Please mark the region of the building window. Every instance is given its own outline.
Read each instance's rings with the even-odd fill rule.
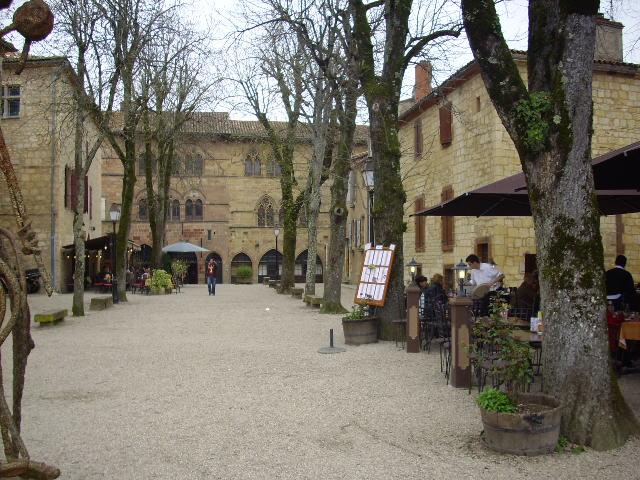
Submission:
[[[274,227],[274,211],[273,202],[271,198],[267,197],[263,197],[259,203],[257,209],[257,225],[260,227]]]
[[[478,96],[476,98],[476,112],[480,112],[481,108],[481,98],[482,97]]]
[[[298,226],[301,227],[307,227],[308,223],[306,207],[304,204],[300,209],[298,215]]]
[[[415,252],[424,252],[425,246],[425,216],[414,216],[415,238]],[[417,213],[424,209],[424,196],[419,196],[415,201],[414,207],[415,209],[415,213]]]
[[[256,176],[261,176],[261,163],[259,159],[255,159],[253,165],[253,175]]]
[[[422,123],[421,119],[417,119],[414,124],[415,144],[414,148],[416,157],[420,157],[423,152],[423,142]]]
[[[188,199],[185,203],[185,216],[186,220],[191,220],[193,219],[194,211],[194,205],[192,200]]]
[[[138,216],[139,220],[147,220],[148,218],[148,211],[147,202],[145,198],[139,200],[138,205]]]
[[[21,87],[18,85],[8,85],[2,87],[2,96],[3,96],[1,104],[3,118],[16,118],[20,117],[21,98]]]
[[[481,262],[485,263],[489,263],[490,258],[489,243],[487,240],[478,241],[476,245],[476,254],[479,258]]]
[[[170,217],[170,219],[174,221],[179,221],[180,219],[180,204],[179,200],[175,199],[171,202]]]
[[[270,158],[267,162],[266,167],[266,176],[271,177],[275,176],[275,162],[274,160]]]
[[[283,206],[281,206],[278,213],[278,218],[277,225],[281,227],[284,226],[285,216],[285,214]]]
[[[442,250],[443,252],[452,251],[454,246],[454,217],[443,217],[441,219],[441,238]],[[444,202],[454,198],[453,189],[451,185],[443,187],[441,194],[441,201]]]
[[[445,102],[439,109],[440,142],[443,147],[448,147],[452,142],[452,107],[451,103]]]
[[[253,161],[249,158],[248,157],[245,161],[245,171],[244,175],[247,176],[253,176]]]
[[[182,162],[177,162],[176,171],[187,176],[202,176],[203,172],[203,159],[199,154],[194,156],[185,158]]]
[[[203,220],[203,204],[202,200],[198,199],[194,202],[194,220]]]

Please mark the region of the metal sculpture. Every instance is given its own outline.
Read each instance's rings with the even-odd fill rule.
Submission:
[[[31,460],[27,449],[20,435],[22,394],[24,387],[27,358],[34,345],[30,331],[31,318],[27,298],[26,281],[18,248],[20,243],[22,254],[33,255],[42,276],[43,285],[48,295],[52,293],[50,278],[44,266],[37,238],[25,209],[23,198],[4,138],[0,127],[0,170],[4,176],[18,229],[16,235],[4,228],[0,228],[0,277],[2,281],[0,288],[0,352],[10,333],[13,338],[13,361],[12,410],[8,405],[4,390],[2,369],[0,364],[0,431],[7,463],[0,463],[0,478],[15,477],[45,479],[59,478],[60,472],[56,467]],[[25,38],[17,73],[21,73],[27,60],[31,43],[45,38],[53,29],[53,15],[45,2],[41,0],[30,0],[14,11],[12,24],[0,30],[0,39],[4,48],[13,47],[1,38],[15,30]],[[8,8],[12,1],[0,0],[0,10]],[[11,312],[7,318],[7,306]]]

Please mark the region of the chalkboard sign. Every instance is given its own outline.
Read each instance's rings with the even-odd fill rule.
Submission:
[[[392,244],[388,247],[384,247],[381,245],[375,245],[367,244],[365,247],[365,252],[361,276],[359,282],[354,301],[357,304],[364,304],[376,306],[384,306],[387,291],[391,276],[391,272],[394,259],[394,254],[396,246]]]

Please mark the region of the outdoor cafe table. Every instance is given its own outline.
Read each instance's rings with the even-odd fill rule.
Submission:
[[[626,349],[627,347],[626,340],[640,340],[640,321],[626,321],[621,324],[619,338],[619,343],[620,347]]]

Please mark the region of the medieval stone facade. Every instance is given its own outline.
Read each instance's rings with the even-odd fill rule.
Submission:
[[[211,253],[193,254],[183,256],[190,264],[189,282],[204,282],[204,264],[213,257],[218,265],[218,282],[235,281],[235,269],[242,265],[251,266],[253,273],[253,282],[260,281],[265,276],[277,276],[276,271],[281,271],[281,257],[283,232],[280,226],[277,254],[274,229],[281,224],[281,205],[280,169],[274,160],[263,128],[258,121],[240,121],[231,119],[227,113],[196,113],[181,131],[177,156],[178,170],[171,183],[171,203],[164,244],[169,244],[183,240],[208,249]],[[143,165],[140,161],[136,168],[137,177],[132,217],[131,240],[142,247],[142,257],[152,243],[146,206],[146,191]],[[103,203],[107,212],[113,203],[119,204],[122,187],[122,165],[114,154],[103,161]],[[328,212],[330,201],[328,181],[322,188],[322,201],[318,227],[317,279],[321,281],[329,239]],[[294,165],[297,182],[296,191],[305,188],[308,176],[308,163],[311,157],[310,131],[301,127],[295,153]],[[304,282],[306,267],[307,231],[306,212],[302,212],[298,224],[296,248],[296,281]],[[106,217],[105,229],[112,228]]]
[[[526,270],[534,268],[536,251],[532,220],[527,217],[409,217],[413,213],[521,171],[518,155],[487,94],[476,63],[472,62],[454,74],[435,91],[431,92],[428,65],[418,66],[416,78],[416,92],[422,92],[413,105],[402,113],[400,135],[403,151],[401,166],[407,198],[405,218],[408,227],[404,237],[405,258],[414,256],[422,265],[423,274],[444,273],[451,287],[453,265],[471,253],[477,253],[484,261],[493,260],[505,274],[507,286],[519,286]],[[599,48],[600,52],[616,52],[613,58],[597,59],[594,63],[593,94],[594,107],[592,152],[594,157],[637,141],[640,134],[640,71],[638,66],[622,63],[620,48]],[[636,278],[640,278],[640,214],[600,217],[606,267],[612,265],[615,254],[624,253],[629,257],[628,268]],[[526,55],[516,52],[515,57],[521,74],[526,78]],[[621,30],[621,25],[610,22],[611,31]]]
[[[56,291],[64,290],[71,279],[72,257],[61,248],[73,243],[73,216],[69,178],[74,166],[74,106],[72,88],[74,73],[66,58],[33,58],[28,61],[24,70],[19,76],[15,74],[17,59],[4,58],[2,68],[2,113],[0,123],[21,188],[25,201],[25,206],[43,251],[44,262],[51,275]],[[101,221],[100,200],[102,196],[100,172],[101,156],[99,151],[89,172],[85,191],[88,195],[84,216],[85,232],[89,238],[101,236]],[[16,222],[3,178],[0,182],[0,226],[16,231]],[[94,123],[87,122],[85,126],[89,141],[97,135]],[[26,269],[36,267],[32,257],[24,257],[23,264]]]

